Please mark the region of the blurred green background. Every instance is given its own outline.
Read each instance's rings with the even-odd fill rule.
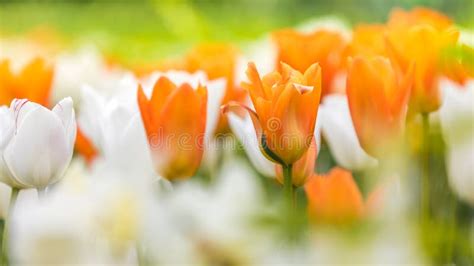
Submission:
[[[108,54],[133,61],[153,60],[178,54],[197,42],[208,41],[226,41],[243,44],[261,37],[267,32],[282,27],[294,26],[311,18],[332,15],[340,17],[349,24],[355,24],[363,22],[384,22],[393,7],[410,8],[416,6],[426,6],[439,10],[453,18],[456,22],[464,27],[471,28],[474,24],[474,0],[342,0],[324,0],[320,1],[300,0],[239,0],[235,1],[213,0],[148,0],[126,1],[93,1],[89,0],[73,1],[12,1],[0,0],[0,33],[7,35],[27,33],[39,28],[51,28],[72,44],[80,44],[91,41]]]

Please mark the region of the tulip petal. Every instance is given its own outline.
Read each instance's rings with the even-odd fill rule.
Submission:
[[[205,140],[207,144],[211,140],[216,128],[220,114],[220,107],[224,96],[226,91],[226,83],[225,79],[220,79],[207,82],[208,94],[207,112],[206,133]]]
[[[97,116],[104,113],[105,99],[99,94],[91,86],[86,85],[81,88],[81,96],[82,100],[81,102],[80,113],[78,121],[81,131],[86,137],[92,141],[95,147],[100,147],[100,127],[101,129],[100,121]]]
[[[4,159],[12,175],[18,183],[28,186],[42,188],[54,182],[62,176],[72,157],[72,149],[60,118],[44,107],[40,107],[35,110],[29,112],[23,120],[15,135],[5,150],[4,155]]]
[[[260,145],[250,117],[247,113],[243,118],[231,112],[227,114],[229,125],[232,131],[243,146],[246,153],[252,164],[261,174],[270,177],[275,177],[274,165],[271,161],[266,158],[261,152],[259,147]]]
[[[325,97],[324,102],[320,107],[319,112],[319,116],[321,120],[323,136],[328,144],[330,151],[340,166],[352,170],[361,170],[375,165],[376,163],[375,159],[366,154],[360,145],[351,118],[347,98],[343,95],[333,95],[328,95]]]
[[[73,103],[72,98],[69,97],[62,100],[54,107],[52,111],[57,114],[61,121],[64,127],[66,134],[68,137],[68,142],[71,146],[71,150],[75,142],[77,130],[76,122],[75,117],[75,113],[73,107]]]

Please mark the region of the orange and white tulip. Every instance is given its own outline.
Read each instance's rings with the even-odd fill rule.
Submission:
[[[386,58],[378,56],[376,57],[367,57],[357,56],[349,64],[347,83],[347,95],[352,119],[360,144],[368,154],[377,157],[383,156],[383,153],[391,149],[391,145],[395,144],[403,134],[407,112],[412,81],[413,67],[409,69],[407,74],[403,74],[398,71],[395,65]]]
[[[196,171],[200,165],[204,149],[204,136],[206,127],[207,89],[199,84],[195,89],[190,84],[186,83],[177,86],[166,77],[162,76],[155,83],[152,93],[151,98],[147,98],[143,89],[139,86],[138,95],[138,103],[141,115],[152,153],[152,157],[156,172],[163,177],[169,180],[181,179],[191,177]]]
[[[310,146],[313,138],[321,93],[321,70],[318,64],[313,64],[302,74],[288,65],[282,63],[279,71],[272,72],[261,78],[254,64],[249,62],[247,73],[249,83],[242,84],[249,92],[255,111],[246,106],[235,104],[230,104],[223,107],[224,113],[237,106],[246,108],[249,112],[254,126],[261,151],[269,160],[286,166],[294,163],[300,159]]]

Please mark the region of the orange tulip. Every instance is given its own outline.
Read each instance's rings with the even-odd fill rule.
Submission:
[[[403,71],[407,71],[412,61],[415,62],[415,71],[414,82],[412,92],[410,99],[410,113],[428,113],[437,110],[440,106],[440,95],[438,85],[438,79],[443,73],[442,61],[444,53],[449,49],[455,47],[460,33],[454,28],[451,21],[443,15],[428,9],[417,8],[410,12],[406,12],[401,10],[395,10],[392,14],[388,23],[389,31],[387,37],[387,46],[390,57],[400,65]]]
[[[310,146],[314,133],[315,124],[321,95],[321,70],[318,64],[311,65],[303,75],[286,64],[282,63],[279,71],[270,73],[261,79],[254,63],[248,63],[247,75],[250,83],[243,83],[244,88],[248,90],[256,111],[244,106],[249,112],[256,131],[262,153],[270,160],[286,166],[294,163],[300,159]],[[224,112],[235,106],[235,104],[229,104],[223,107]]]
[[[184,68],[186,71],[193,72],[200,70],[205,71],[209,79],[225,78],[227,82],[226,91],[221,104],[225,104],[231,101],[235,101],[242,102],[246,95],[244,90],[239,86],[235,84],[236,80],[236,68],[238,63],[239,53],[238,49],[231,44],[219,43],[205,43],[197,46],[187,53],[184,60]],[[221,116],[216,132],[220,133],[225,132],[229,129],[227,123],[225,116]]]
[[[440,105],[440,97],[438,85],[438,78],[442,75],[442,71],[440,61],[444,50],[455,46],[459,35],[455,30],[438,31],[433,27],[425,25],[414,27],[404,32],[400,32],[392,31],[388,42],[392,58],[401,66],[404,71],[408,69],[411,61],[415,61],[415,68],[414,85],[410,99],[410,109],[415,113],[421,112],[428,113],[437,110]]]
[[[366,25],[359,25],[354,28],[351,42],[348,47],[346,53],[347,56],[351,56],[362,55],[368,56],[385,55],[385,37],[386,26],[378,24],[370,24]]]
[[[356,56],[349,65],[347,83],[347,95],[352,119],[361,145],[367,153],[378,158],[400,138],[403,132],[405,123],[413,73],[413,67],[403,76],[388,59],[380,56],[374,57],[368,57]]]
[[[340,168],[334,168],[326,175],[313,175],[308,181],[305,186],[305,190],[308,200],[308,211],[310,219],[315,222],[324,223],[334,223],[338,224],[351,222],[360,218],[364,215],[365,209],[363,198],[353,178],[351,173]]]
[[[42,105],[48,106],[53,74],[53,69],[47,65],[42,59],[38,58],[33,60],[28,64],[17,74],[12,73],[10,66],[10,62],[7,60],[0,62],[0,105],[8,105],[15,98],[23,99],[23,98]]]
[[[292,167],[292,182],[293,186],[298,187],[304,185],[308,177],[310,177],[314,173],[315,163],[316,165],[317,149],[316,143],[313,137],[310,148],[306,152]],[[276,177],[278,182],[283,185],[284,183],[283,167],[277,164],[275,167],[276,173]]]
[[[324,96],[332,91],[333,80],[339,72],[342,64],[343,54],[347,43],[343,36],[337,32],[325,30],[320,30],[307,34],[288,29],[275,32],[272,36],[276,43],[278,51],[277,62],[284,62],[302,73],[308,69],[312,64],[317,63],[323,68],[322,77],[322,95]]]
[[[186,83],[178,87],[165,77],[161,77],[155,84],[151,97],[149,100],[140,86],[138,92],[138,102],[140,111],[152,153],[152,157],[157,173],[170,180],[180,179],[184,178],[191,177],[199,167],[204,149],[203,145],[207,113],[206,114],[207,102],[207,88],[199,86],[195,89]]]
[[[430,25],[434,27],[439,30],[443,30],[448,28],[452,26],[453,24],[450,18],[440,13],[428,8],[423,8],[420,7],[412,9],[411,11],[406,11],[402,9],[397,8],[392,11],[389,17],[388,26],[393,28],[394,27],[410,27],[414,25],[425,24]]]

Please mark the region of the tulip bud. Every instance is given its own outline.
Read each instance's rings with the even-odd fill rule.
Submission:
[[[256,111],[237,103],[229,104],[223,107],[223,111],[227,112],[234,107],[242,107],[249,111],[262,153],[271,161],[284,165],[290,165],[299,160],[308,149],[314,136],[315,127],[321,91],[321,68],[316,64],[312,65],[303,75],[289,66],[282,63],[280,71],[268,74],[261,79],[254,64],[249,62],[247,73],[250,83],[242,84],[249,92]]]
[[[74,144],[76,137],[76,122],[72,99],[66,97],[51,110],[25,99],[13,101],[8,112],[4,108],[0,117],[2,125],[1,129],[0,152],[4,155],[0,168],[1,181],[13,187],[20,188],[35,188],[42,189],[49,185],[58,181],[63,175],[72,159]]]
[[[357,56],[350,63],[348,71],[347,86],[347,95],[352,119],[360,143],[366,152],[375,157],[380,157],[393,148],[403,134],[407,111],[408,103],[412,81],[412,67],[404,77],[399,73],[389,60],[383,57],[375,57],[371,58],[367,57]]]
[[[151,98],[149,100],[140,85],[138,92],[138,103],[148,140],[151,150],[153,162],[157,173],[170,180],[186,178],[191,177],[196,171],[200,165],[204,148],[204,136],[206,127],[207,111],[207,89],[199,84],[195,90],[189,83],[184,83],[178,87],[166,77],[163,76],[158,79],[153,89]]]

